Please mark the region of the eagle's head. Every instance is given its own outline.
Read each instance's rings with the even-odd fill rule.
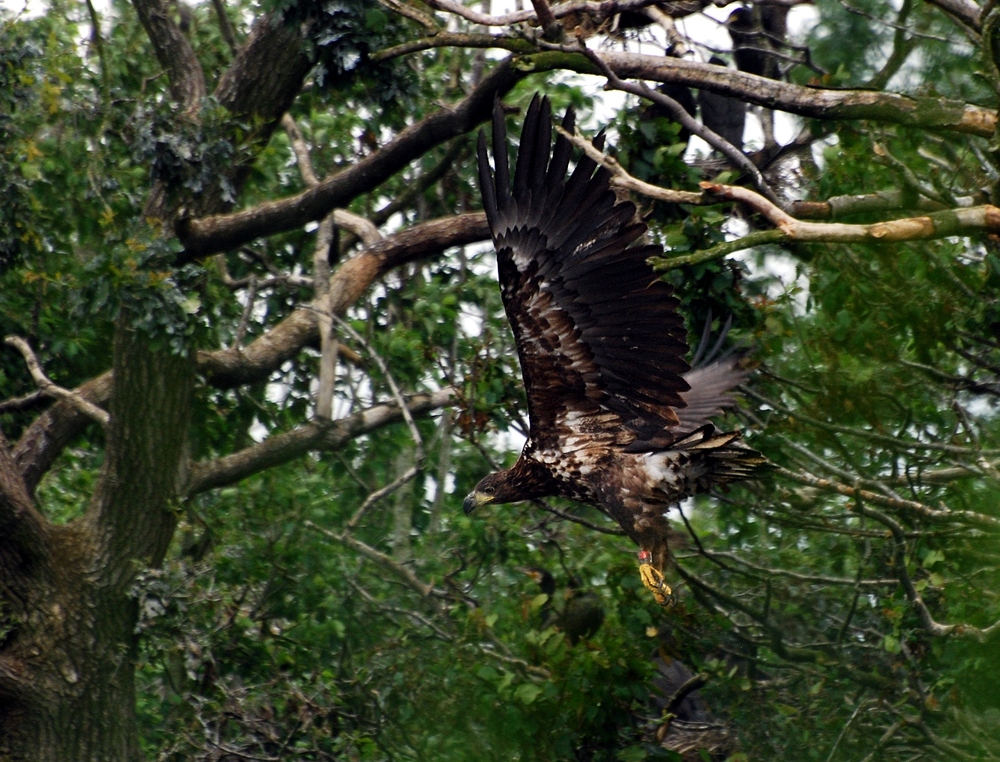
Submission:
[[[489,474],[479,482],[475,488],[463,501],[463,510],[468,515],[479,506],[487,504],[502,504],[543,497],[554,493],[551,487],[551,479],[546,469],[532,460],[522,458],[510,469]]]
[[[467,515],[483,504],[511,502],[511,499],[507,497],[510,492],[509,470],[489,474],[478,483],[472,492],[467,495],[463,503],[463,512]],[[520,499],[515,496],[514,500]]]

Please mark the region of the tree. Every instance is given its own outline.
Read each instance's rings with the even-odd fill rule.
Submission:
[[[177,4],[159,0],[116,1],[106,10],[53,0],[39,17],[6,16],[0,28],[3,208],[0,220],[0,398],[0,757],[13,760],[493,758],[696,758],[698,746],[754,759],[995,759],[998,580],[996,559],[1000,337],[996,130],[995,7],[967,2],[859,4],[762,2],[733,29],[741,49],[768,57],[768,78],[713,63],[707,41],[684,39],[674,21],[713,11],[705,3],[569,2],[498,15],[446,0]],[[472,137],[500,97],[516,135],[523,107],[537,88],[596,123],[593,82],[630,94],[612,126],[613,159],[576,137],[638,201],[665,256],[654,264],[678,288],[695,342],[705,322],[733,315],[732,338],[752,345],[758,367],[741,413],[753,444],[776,464],[768,479],[682,506],[674,574],[683,582],[679,606],[663,612],[644,597],[614,525],[590,508],[551,502],[469,519],[456,514],[459,494],[510,452],[494,431],[522,431],[516,364],[492,275],[473,167]],[[583,582],[604,602],[606,623],[592,639],[572,644],[539,615],[546,602],[516,568],[544,565],[564,590]],[[765,137],[741,149],[707,129],[673,97],[687,87],[749,105]],[[694,690],[711,710],[717,744],[695,739],[677,707]],[[668,686],[657,709],[652,672],[671,659],[690,665],[694,679]],[[778,112],[798,132],[779,144],[771,125]],[[712,154],[685,149],[688,132],[706,140]],[[789,32],[766,21],[791,5]]]

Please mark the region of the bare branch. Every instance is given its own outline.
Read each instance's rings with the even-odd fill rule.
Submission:
[[[605,154],[599,150],[590,142],[578,134],[571,134],[557,124],[555,130],[579,148],[590,158],[612,173],[611,185],[626,190],[635,192],[657,200],[673,203],[702,204],[705,198],[705,194],[696,192],[667,189],[644,182],[630,175],[620,164],[616,159]]]
[[[937,6],[962,26],[968,27],[975,34],[981,31],[981,7],[971,0],[926,0],[932,5]]]
[[[360,435],[403,419],[402,409],[396,404],[385,403],[377,405],[348,417],[332,421],[313,420],[287,432],[276,434],[261,442],[238,452],[210,461],[192,464],[185,493],[191,495],[235,483],[261,471],[298,458],[311,451],[334,450]],[[417,394],[405,398],[407,410],[414,414],[426,412],[449,404],[454,396],[450,388],[429,394]]]
[[[23,338],[16,336],[7,336],[4,341],[9,346],[16,348],[23,356],[31,376],[42,392],[51,397],[69,402],[76,409],[93,420],[106,427],[109,422],[109,414],[105,411],[76,392],[66,389],[57,385],[46,376],[38,360],[28,343]]]
[[[601,56],[588,48],[581,40],[574,46],[558,46],[560,50],[581,52],[599,68],[609,82],[605,89],[613,88],[636,95],[664,106],[671,115],[672,119],[694,134],[706,141],[710,146],[724,155],[733,165],[748,175],[753,183],[763,195],[776,204],[780,202],[773,190],[768,185],[760,171],[746,156],[741,150],[692,117],[682,105],[671,97],[653,90],[643,83],[630,83],[620,78],[608,65]]]
[[[732,70],[724,67],[665,56],[657,56],[617,51],[601,51],[602,60],[621,78],[649,80],[679,84],[715,92],[768,108],[825,120],[868,120],[945,130],[990,137],[997,125],[997,111],[950,99],[861,90],[841,90],[806,87]],[[574,61],[571,54],[546,52],[522,57],[523,65],[533,66],[535,71],[562,68],[593,74],[600,73],[593,63],[582,56]]]
[[[334,209],[333,214],[334,222],[340,227],[352,233],[360,239],[364,245],[371,246],[376,244],[384,238],[375,224],[366,218],[343,209]]]
[[[238,43],[234,29],[226,11],[224,0],[212,0],[213,6],[217,16],[221,33],[224,40],[232,53],[236,52],[238,47]]]
[[[346,332],[360,345],[366,350],[382,372],[414,441],[415,449],[412,465],[401,475],[389,485],[371,494],[364,502],[345,527],[350,530],[356,526],[370,507],[379,499],[392,492],[411,480],[418,474],[423,464],[424,456],[423,441],[406,401],[403,397],[387,366],[378,353],[348,324],[336,316],[328,316],[337,323],[338,327]]]
[[[558,23],[547,1],[548,0],[531,0],[539,25],[547,37],[548,36],[553,37],[557,32],[561,33],[561,27]]]
[[[311,160],[309,149],[301,132],[290,114],[286,113],[282,116],[281,124],[287,135],[301,175],[303,180],[307,186],[313,187],[319,184],[319,180],[314,171]]]
[[[258,282],[254,274],[249,275],[246,291],[244,308],[241,314],[241,317],[236,329],[232,346],[237,349],[242,345],[249,323],[250,318],[256,298]]]
[[[382,567],[389,569],[423,597],[428,598],[432,596],[443,598],[451,598],[450,594],[446,591],[437,589],[431,584],[425,583],[421,580],[406,566],[394,560],[390,556],[375,549],[347,533],[336,533],[315,524],[308,520],[303,524],[329,538],[352,548],[377,563]]]
[[[377,0],[380,4],[407,18],[415,21],[433,32],[439,30],[440,26],[436,23],[434,18],[412,7],[401,0]]]
[[[701,188],[718,197],[741,202],[764,216],[791,240],[802,242],[816,241],[850,243],[887,243],[903,241],[924,240],[981,232],[994,233],[1000,232],[1000,208],[989,204],[964,209],[960,208],[931,213],[925,216],[892,220],[866,225],[860,224],[804,222],[796,219],[761,195],[747,188],[702,181]]]
[[[928,519],[963,523],[968,525],[997,530],[1000,526],[1000,519],[983,514],[965,510],[935,509],[920,502],[890,497],[818,477],[804,471],[794,472],[778,466],[775,472],[789,479],[821,489],[836,492],[846,496],[860,498],[869,502],[900,510],[907,511]]]
[[[656,56],[603,49],[600,55],[605,64],[620,78],[655,81],[708,90],[752,104],[820,120],[865,120],[991,137],[997,125],[997,111],[961,101],[931,96],[914,96],[871,90],[846,90],[798,85],[729,69],[725,67],[667,56]],[[582,74],[601,75],[601,70],[581,53],[548,50],[532,53],[533,43],[521,37],[441,33],[432,37],[402,44],[375,54],[380,58],[387,58],[434,47],[481,47],[506,49],[519,54],[519,66],[534,72],[568,70]]]
[[[316,398],[316,417],[328,420],[332,419],[339,342],[333,332],[332,315],[329,302],[330,270],[330,252],[336,238],[334,213],[324,217],[317,231],[313,260],[314,286],[314,304],[320,305],[317,323],[320,340],[320,350],[319,385]]]
[[[911,194],[898,190],[888,190],[869,194],[832,197],[824,201],[794,201],[785,208],[792,216],[801,219],[835,219],[850,215],[910,209],[916,209],[922,211],[940,211],[946,209],[946,205],[922,196],[913,201]],[[973,196],[963,196],[954,198],[955,206],[965,208],[988,203],[988,199],[984,193]]]

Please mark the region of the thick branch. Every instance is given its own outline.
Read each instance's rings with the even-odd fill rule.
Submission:
[[[788,205],[787,210],[792,216],[801,219],[815,219],[830,220],[852,215],[895,211],[908,209],[931,212],[946,210],[946,205],[922,196],[914,199],[913,194],[898,190],[890,190],[858,195],[849,195],[832,197],[824,201],[795,201]],[[974,196],[955,197],[956,207],[965,208],[986,204],[988,200],[985,194],[978,194]]]
[[[971,0],[926,0],[931,4],[936,6],[955,19],[962,25],[966,26],[975,32],[979,32],[981,28],[981,8]]]
[[[802,86],[732,70],[726,67],[674,58],[613,51],[600,51],[601,58],[620,78],[634,78],[679,84],[727,95],[749,103],[812,118],[827,120],[870,120],[931,129],[938,129],[989,137],[993,135],[997,122],[997,111],[950,99],[933,97],[914,97],[893,93],[871,91],[823,89]],[[600,75],[599,69],[580,53],[544,52],[521,57],[520,65],[535,70],[569,69],[581,73]]]
[[[339,316],[378,278],[397,266],[439,253],[450,247],[464,245],[487,239],[490,234],[485,214],[480,212],[433,220],[384,238],[346,262],[331,278],[330,312]],[[248,346],[198,353],[197,370],[216,388],[230,388],[264,379],[284,362],[292,358],[317,337],[317,312],[313,309],[297,310]],[[22,436],[14,450],[14,458],[29,490],[33,492],[39,481],[65,447],[83,431],[90,420],[66,402],[59,402],[38,417]],[[110,398],[112,375],[109,371],[76,388],[73,392],[95,405],[105,405]]]
[[[208,462],[193,464],[186,493],[192,495],[237,482],[259,472],[298,458],[310,451],[338,449],[353,438],[403,419],[403,413],[399,405],[386,403],[336,421],[313,420],[291,431],[275,435],[260,443],[233,454]],[[454,394],[450,388],[430,394],[416,394],[405,399],[410,413],[423,413],[449,404]]]
[[[432,147],[467,131],[488,118],[495,98],[503,95],[528,72],[513,66],[509,60],[498,65],[469,96],[453,109],[443,109],[408,128],[377,152],[316,186],[290,198],[261,204],[253,208],[232,214],[190,220],[178,230],[186,249],[180,256],[185,261],[242,245],[260,236],[265,236],[292,229],[321,218],[335,208],[345,206],[358,195],[373,189]]]
[[[44,517],[36,511],[27,487],[11,454],[8,442],[0,431],[0,575],[0,589],[8,588],[26,559],[43,557],[47,549],[47,534],[48,524]]]
[[[302,83],[312,66],[312,62],[306,54],[304,42],[308,30],[299,26],[285,25],[280,18],[266,15],[260,18],[229,68],[219,81],[214,94],[221,104],[238,117],[254,117],[258,121],[256,133],[259,140],[269,136],[300,91]]]
[[[163,0],[132,0],[137,14],[152,44],[157,61],[167,72],[172,97],[188,115],[196,112],[207,92],[202,68],[188,39],[171,18],[168,7]]]
[[[84,431],[91,419],[68,401],[59,401],[43,413],[24,431],[13,452],[14,460],[29,492],[33,494],[43,475],[48,472],[55,460],[67,445]],[[74,394],[90,403],[98,406],[107,404],[111,391],[112,373],[108,371],[73,390]]]
[[[428,222],[390,236],[365,249],[343,264],[331,278],[329,293],[329,312],[339,316],[364,293],[374,281],[395,267],[442,251],[448,248],[483,240],[489,237],[489,228],[484,213],[473,213]],[[250,345],[241,349],[228,349],[199,355],[199,369],[215,387],[228,388],[266,378],[274,369],[293,357],[317,335],[317,312],[310,309],[295,312]]]

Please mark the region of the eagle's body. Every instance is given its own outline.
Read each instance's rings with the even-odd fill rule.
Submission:
[[[497,252],[501,294],[515,337],[529,405],[530,436],[515,467],[487,476],[465,500],[467,512],[481,504],[560,496],[595,505],[616,520],[641,550],[643,580],[663,603],[671,595],[660,574],[668,558],[666,510],[682,498],[721,483],[748,476],[765,459],[739,442],[739,433],[719,433],[708,420],[731,404],[730,392],[745,376],[733,356],[692,369],[684,359],[688,351],[684,325],[671,290],[651,269],[646,258],[663,253],[659,246],[630,245],[645,232],[645,225],[635,221],[635,205],[617,202],[607,172],[583,157],[567,180],[570,142],[560,135],[552,150],[549,102],[536,96],[527,114],[511,190],[503,116],[498,106],[494,113],[493,138],[496,177],[490,170],[484,135],[479,142],[480,185]],[[572,130],[572,111],[563,126]]]

